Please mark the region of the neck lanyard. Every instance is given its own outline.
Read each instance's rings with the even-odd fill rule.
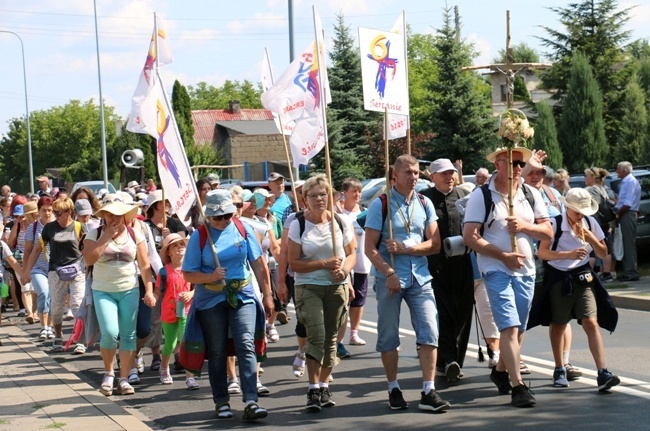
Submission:
[[[411,210],[408,219],[405,216],[401,209],[401,206],[397,201],[393,195],[393,199],[396,201],[398,208],[398,213],[402,219],[404,223],[407,232],[410,236],[411,228],[411,224],[413,217],[415,204],[413,203],[413,199],[411,199]],[[406,205],[406,197],[404,200],[404,204]],[[392,197],[393,193],[391,193]]]

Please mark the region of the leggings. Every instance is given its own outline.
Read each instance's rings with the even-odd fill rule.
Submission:
[[[165,356],[170,357],[174,351],[179,340],[182,340],[185,331],[186,325],[186,318],[178,318],[176,322],[171,323],[161,322],[164,335],[164,346],[161,353]]]
[[[136,287],[127,291],[117,292],[106,292],[93,290],[93,300],[95,307],[101,333],[100,348],[110,350],[117,348],[118,335],[120,340],[120,349],[124,351],[135,351],[136,347],[136,330],[137,314],[139,298],[139,289]]]

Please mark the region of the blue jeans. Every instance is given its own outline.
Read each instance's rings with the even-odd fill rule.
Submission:
[[[482,275],[488,296],[494,320],[500,332],[511,327],[518,327],[519,331],[524,332],[526,328],[533,297],[534,291],[535,276],[513,276],[501,271],[490,271]]]
[[[209,378],[215,406],[229,401],[226,366],[227,354],[227,344],[229,332],[233,339],[238,363],[243,398],[244,402],[258,400],[257,387],[257,359],[254,342],[254,335],[256,319],[256,303],[243,303],[239,300],[236,308],[232,308],[226,300],[209,309],[196,311],[204,337],[208,359],[208,368]]]
[[[50,300],[49,287],[47,275],[40,272],[31,272],[30,275],[32,279],[32,284],[37,294],[37,310],[39,314],[46,313],[50,313]]]
[[[437,347],[439,332],[437,307],[432,287],[430,281],[421,287],[414,278],[414,284],[406,289],[402,288],[399,294],[391,294],[385,286],[385,279],[375,278],[375,288],[377,299],[378,321],[378,337],[376,347],[377,352],[385,352],[394,350],[400,345],[399,332],[400,315],[402,299],[406,302],[410,310],[412,326],[416,334],[416,343]]]
[[[119,292],[106,292],[93,290],[93,301],[101,333],[100,348],[108,350],[116,349],[117,345],[118,335],[120,340],[120,349],[124,351],[136,351],[136,327],[138,304],[140,300],[138,288],[134,288],[127,291]]]

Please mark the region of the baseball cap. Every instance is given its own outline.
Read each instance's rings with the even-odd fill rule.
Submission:
[[[282,175],[276,172],[271,172],[273,173],[270,173],[267,179],[270,182],[275,181],[281,178],[284,179],[286,178]]]
[[[430,164],[429,171],[431,173],[436,173],[449,171],[451,170],[457,172],[457,170],[449,159],[441,158],[434,161]]]
[[[13,215],[16,216],[23,216],[24,214],[24,206],[20,204],[18,205],[16,205],[13,211]]]
[[[86,199],[80,199],[76,201],[74,205],[76,214],[80,216],[92,215],[93,211],[90,202]]]

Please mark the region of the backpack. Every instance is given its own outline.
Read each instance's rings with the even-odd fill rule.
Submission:
[[[561,224],[563,219],[562,214],[560,214],[554,217],[556,223],[555,226],[556,230],[554,236],[553,242],[551,248],[552,251],[556,251],[559,240],[563,233],[561,228]],[[589,217],[585,216],[584,219],[586,220],[589,230],[591,230],[591,223]]]
[[[600,199],[598,211],[596,214],[596,217],[600,225],[604,225],[608,224],[616,218],[616,212],[614,208],[614,203],[606,194],[600,193],[601,190],[599,190]]]
[[[486,183],[479,187],[483,195],[484,201],[485,214],[484,219],[479,232],[483,236],[485,225],[488,219],[489,215],[493,210],[494,204],[491,193],[488,187],[490,183]],[[523,183],[523,192],[524,196],[530,205],[533,210],[534,208],[534,196],[529,186]]]
[[[301,212],[296,213],[296,219],[297,219],[299,223],[300,233],[301,238],[305,230],[305,222],[304,211],[299,211]],[[334,217],[342,233],[345,233],[345,226],[341,218],[338,213],[334,212]]]
[[[197,230],[199,231],[200,250],[204,250],[203,249],[207,241],[207,229],[205,224],[201,224]],[[247,234],[245,229],[241,221],[236,218],[232,218],[233,222],[241,235],[245,241],[247,238]]]

